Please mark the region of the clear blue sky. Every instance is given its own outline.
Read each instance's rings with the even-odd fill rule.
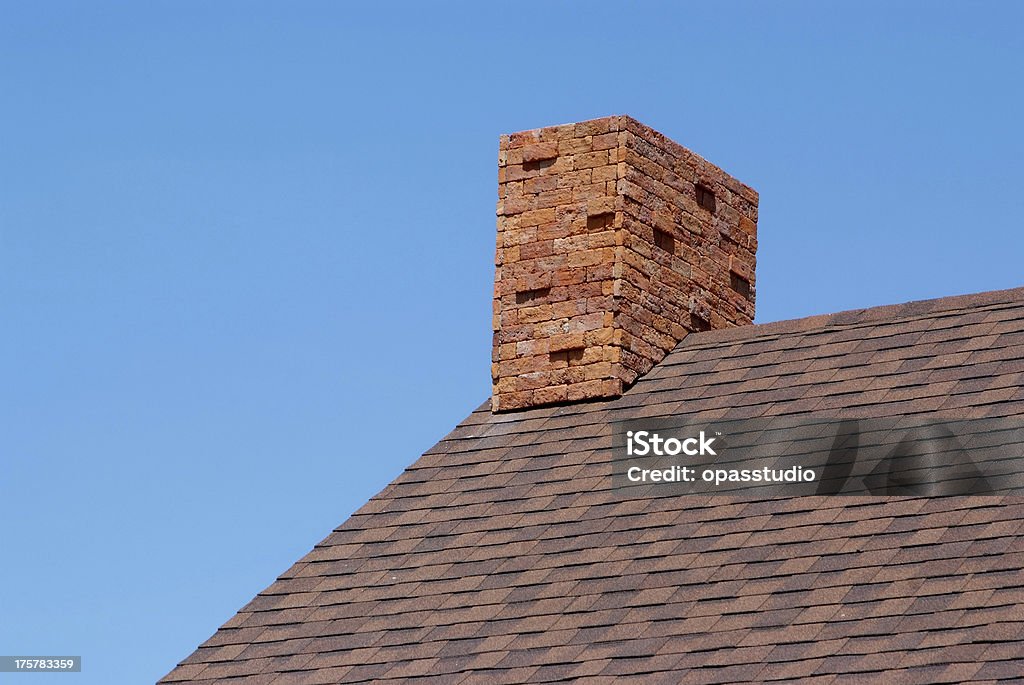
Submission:
[[[0,654],[81,654],[82,675],[0,676],[1,682],[140,683],[157,679],[489,395],[490,318],[495,222],[497,140],[501,133],[619,113],[631,114],[720,165],[761,192],[757,305],[759,322],[879,304],[1024,285],[1024,89],[1024,4],[988,2],[698,2],[343,3],[339,2],[6,2],[0,11]]]

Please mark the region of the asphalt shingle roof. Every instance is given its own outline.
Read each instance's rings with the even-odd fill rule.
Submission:
[[[1024,292],[1022,288],[688,335],[668,357],[618,399],[493,415],[484,404],[238,613],[161,682],[301,684],[379,682],[474,684],[517,683],[738,683],[795,680],[806,683],[1001,683],[1024,681],[1024,500],[1012,497],[808,497],[765,499],[706,496],[625,498],[611,491],[607,474],[613,420],[690,414],[729,419],[815,412],[857,417],[927,414],[972,418],[1024,416]]]

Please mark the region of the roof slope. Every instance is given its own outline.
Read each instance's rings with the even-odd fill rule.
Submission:
[[[794,679],[809,683],[938,683],[1017,681],[1024,676],[1024,502],[1007,497],[891,498],[811,497],[760,500],[693,496],[624,500],[607,490],[612,420],[691,413],[730,418],[816,411],[858,415],[936,413],[967,417],[1024,415],[1024,288],[690,335],[656,368],[617,400],[494,415],[483,405],[221,628],[162,682],[330,683],[379,682],[497,683],[552,682],[734,683]]]

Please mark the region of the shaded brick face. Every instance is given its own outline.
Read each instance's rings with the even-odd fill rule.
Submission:
[[[499,190],[494,319],[492,410],[505,411],[563,402],[615,397],[660,361],[690,332],[752,323],[754,315],[757,193],[700,157],[629,117],[615,116],[585,122],[516,133],[501,138],[499,154]]]

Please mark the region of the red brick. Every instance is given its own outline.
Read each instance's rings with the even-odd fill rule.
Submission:
[[[553,141],[551,142],[546,142],[528,146],[523,149],[523,162],[526,163],[556,158],[558,155],[558,143]]]
[[[714,328],[751,324],[754,313],[757,193],[716,167],[657,132],[627,117],[609,117],[578,124],[540,129],[501,137],[499,164],[499,249],[496,255],[495,309],[497,358],[493,409],[504,410],[617,395],[628,382],[649,370],[690,331],[709,325]],[[515,300],[515,293],[549,287],[544,302],[525,306]],[[715,194],[715,212],[697,205],[697,181]],[[500,382],[508,372],[517,378],[516,388],[530,387],[529,394],[505,392],[510,384]],[[655,240],[655,229],[673,237],[671,253]],[[581,359],[570,360],[556,352],[586,347]],[[515,343],[517,359],[508,359],[508,345]],[[731,278],[732,272],[749,282],[749,293],[742,282]],[[539,354],[546,344],[552,355]]]

